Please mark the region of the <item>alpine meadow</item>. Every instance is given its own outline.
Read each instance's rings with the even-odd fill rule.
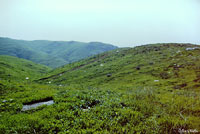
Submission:
[[[194,0],[83,0],[0,0],[0,134],[200,134],[200,35],[200,0]]]
[[[9,56],[1,56],[1,71],[1,100],[0,105],[1,109],[0,128],[1,133],[179,133],[180,130],[193,130],[198,131],[200,128],[200,90],[200,56],[199,58],[200,48],[198,45],[186,44],[150,44],[131,48],[119,48],[80,60],[55,69],[51,69],[42,65],[36,64],[29,61]],[[23,110],[23,106],[29,104],[29,105],[44,101],[51,100],[55,102],[51,105],[43,105],[25,110]]]

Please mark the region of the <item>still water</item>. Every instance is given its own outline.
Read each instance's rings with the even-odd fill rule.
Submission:
[[[25,105],[23,106],[22,111],[25,111],[36,108],[37,107],[43,105],[50,105],[54,104],[54,101],[53,100],[49,100],[49,101],[40,102],[32,104]]]

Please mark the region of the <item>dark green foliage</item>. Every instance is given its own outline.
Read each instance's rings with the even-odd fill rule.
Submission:
[[[112,45],[98,42],[93,42],[87,43],[72,41],[49,41],[41,40],[31,41],[17,40],[6,38],[1,38],[0,36],[0,55],[7,55],[14,56],[25,59],[41,64],[46,65],[53,68],[61,66],[87,57],[93,55],[103,52],[111,50],[116,48],[118,48]]]

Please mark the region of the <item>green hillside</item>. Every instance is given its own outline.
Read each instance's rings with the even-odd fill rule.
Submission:
[[[56,84],[87,84],[93,86],[93,85],[117,87],[122,86],[130,87],[141,86],[158,86],[166,88],[184,89],[195,88],[199,88],[198,83],[193,81],[199,81],[200,57],[199,58],[200,47],[195,45],[187,44],[157,44],[153,45],[149,45],[141,46],[133,48],[124,48],[115,50],[94,56],[82,61],[73,63],[57,69],[49,73],[49,76],[40,79],[46,81],[51,81]],[[195,47],[199,47],[193,50],[185,50]],[[109,78],[108,75],[112,75]]]
[[[3,80],[9,80],[22,81],[26,81],[26,77],[28,77],[29,80],[32,80],[42,76],[43,75],[49,71],[50,71],[50,68],[46,67],[47,66],[37,64],[27,60],[18,58],[17,57],[1,55],[0,58],[0,79]]]
[[[98,42],[93,42],[87,43],[72,41],[54,41],[36,40],[34,41],[16,40],[8,38],[2,38],[1,36],[0,41],[0,55],[6,55],[15,56],[19,58],[23,58],[41,64],[46,65],[53,68],[61,66],[87,57],[96,54],[110,50],[118,48],[112,45]]]
[[[119,133],[164,134],[188,132],[200,133],[200,83],[200,55],[199,57],[200,49],[199,45],[185,44],[178,44],[170,43],[168,44],[153,44],[129,48],[121,48],[99,54],[80,61],[69,64],[50,71],[45,75],[28,83],[26,82],[8,82],[4,80],[0,80],[0,87],[2,91],[0,98],[0,133]],[[25,111],[22,110],[23,105],[52,99],[55,103],[48,106],[44,105],[31,110]]]

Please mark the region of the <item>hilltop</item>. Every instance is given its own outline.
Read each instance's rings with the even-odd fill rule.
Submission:
[[[93,86],[102,86],[121,87],[121,86],[125,87],[148,86],[146,87],[154,86],[158,86],[161,88],[183,89],[195,88],[199,88],[199,84],[194,81],[199,81],[200,58],[199,54],[200,50],[200,46],[189,44],[153,44],[149,45],[140,46],[133,48],[123,48],[100,54],[86,59],[79,62],[75,62],[59,68],[52,71],[45,77],[40,79],[41,82],[51,81],[56,84],[85,84]]]
[[[99,42],[91,42],[87,43],[74,41],[57,41],[37,40],[32,41],[18,40],[8,38],[4,38],[0,37],[0,55],[7,55],[25,59],[54,68],[83,59],[90,56],[117,48],[117,47],[110,44],[107,44]]]

